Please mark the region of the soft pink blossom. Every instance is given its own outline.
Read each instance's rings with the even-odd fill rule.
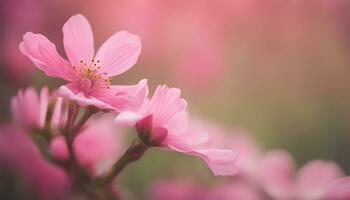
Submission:
[[[44,128],[45,122],[48,106],[49,96],[49,92],[47,86],[41,89],[40,95],[38,95],[36,91],[33,87],[26,88],[28,89],[18,91],[17,96],[12,97],[11,102],[11,109],[15,122],[27,128]]]
[[[109,171],[111,167],[116,161],[120,156],[122,152],[121,131],[117,126],[113,123],[112,116],[106,115],[108,116],[99,116],[95,117],[90,120],[79,134],[74,141],[73,146],[76,157],[79,162],[88,172],[94,176],[99,176],[104,174]],[[51,142],[50,149],[51,153],[55,159],[64,160],[68,159],[69,157],[68,151],[65,140],[62,136],[58,136]]]
[[[251,179],[255,181],[255,180],[257,176],[257,169],[258,163],[262,155],[262,152],[259,146],[256,142],[251,135],[249,135],[246,131],[238,129],[233,129],[228,132],[230,133],[227,137],[227,139],[228,147],[233,150],[237,152],[238,156],[237,163],[237,167],[238,165],[240,175],[242,175]]]
[[[267,153],[261,161],[259,168],[258,174],[260,175],[260,179],[262,186],[270,196],[279,199],[288,199],[292,194],[294,185],[293,181],[295,170],[295,164],[293,159],[291,155],[287,152],[283,150],[272,150]]]
[[[212,147],[206,145],[209,138],[207,134],[196,130],[188,126],[188,121],[186,109],[187,105],[186,101],[181,98],[181,91],[176,88],[169,88],[165,86],[158,86],[152,98],[144,103],[138,112],[122,112],[117,116],[116,121],[119,124],[130,126],[135,126],[140,138],[147,144],[163,147],[169,149],[189,155],[197,156],[203,159],[208,165],[215,175],[234,175],[237,171],[235,163],[236,155],[232,150],[212,148]]]
[[[156,200],[206,200],[255,200],[264,199],[262,194],[253,186],[243,182],[221,184],[217,184],[212,186],[205,186],[197,183],[185,181],[173,181],[160,181],[153,185],[151,192],[151,199]]]
[[[45,127],[46,123],[49,104],[51,100],[55,102],[54,107],[51,118],[51,128],[56,128],[60,125],[60,121],[62,114],[62,107],[63,99],[59,97],[57,99],[54,93],[50,94],[47,87],[42,88],[39,95],[33,87],[28,88],[23,90],[19,90],[16,96],[12,97],[11,102],[11,110],[15,123],[26,129],[31,129],[33,128],[42,129]]]
[[[255,180],[257,175],[256,174],[258,164],[259,160],[262,155],[261,150],[257,144],[247,131],[240,129],[228,129],[214,122],[196,119],[192,126],[197,129],[197,131],[205,133],[209,135],[208,145],[215,146],[219,146],[227,148],[237,152],[238,156],[236,162],[239,171],[238,175],[242,177],[249,178]]]
[[[312,160],[307,163],[299,169],[297,174],[296,181],[297,186],[296,187],[297,198],[312,199],[318,199],[323,198],[327,189],[332,182],[341,177],[345,175],[338,165],[333,162],[320,160]]]
[[[25,180],[25,183],[36,191],[42,199],[53,199],[62,198],[68,192],[70,185],[70,181],[62,169],[55,166],[43,159],[39,150],[36,146],[26,134],[14,128],[1,126],[0,129],[0,167],[4,167],[15,171],[19,176]]]
[[[259,173],[262,186],[271,197],[279,199],[322,199],[325,195],[327,189],[332,182],[343,175],[342,171],[335,163],[330,161],[314,160],[308,162],[297,171],[292,156],[287,152],[283,150],[272,150],[266,154],[266,156],[261,161]]]
[[[141,45],[139,37],[124,31],[117,32],[104,42],[94,57],[94,45],[93,34],[89,23],[84,16],[78,14],[70,18],[63,26],[63,38],[64,48],[69,61],[66,60],[59,55],[54,44],[48,40],[44,35],[27,32],[23,37],[23,42],[20,43],[20,49],[22,53],[32,60],[36,67],[43,71],[46,75],[63,79],[69,82],[67,85],[59,87],[59,95],[74,100],[81,106],[93,105],[101,109],[110,109],[120,111],[126,109],[136,109],[143,101],[148,92],[147,81],[142,79],[137,85],[129,86],[112,86],[109,79],[126,71],[132,67],[136,62],[141,51]]]
[[[201,197],[195,197],[196,194],[200,194],[203,192],[199,189],[201,188],[196,187],[192,184],[185,181],[159,181],[153,185],[151,189],[151,199],[156,200],[179,200],[177,199],[185,200],[189,200],[197,198],[197,199]],[[204,193],[203,196],[205,196]]]
[[[229,183],[224,185],[224,184],[221,185],[215,188],[211,193],[212,193],[211,198],[213,200],[241,200],[245,199],[254,200],[261,200],[265,199],[262,193],[254,186],[245,182],[241,181],[236,181],[238,182]]]
[[[328,187],[325,197],[326,199],[339,200],[349,200],[350,198],[350,178],[349,176],[347,177],[343,177],[336,180]]]

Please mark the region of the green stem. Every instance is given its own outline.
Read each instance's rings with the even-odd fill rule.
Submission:
[[[126,166],[132,162],[139,160],[143,155],[145,151],[150,147],[140,141],[134,141],[125,152],[118,161],[114,164],[112,169],[107,176],[102,179],[99,184],[102,188],[103,187],[110,184],[119,174]]]

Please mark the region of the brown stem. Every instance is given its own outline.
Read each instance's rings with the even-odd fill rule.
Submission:
[[[81,118],[72,129],[72,133],[75,135],[77,135],[80,130],[83,126],[88,120],[91,116],[97,112],[94,108],[88,107],[87,107],[85,111],[83,116]]]
[[[110,184],[126,166],[130,163],[138,160],[142,157],[144,153],[149,147],[147,145],[140,141],[134,141],[125,152],[118,161],[114,164],[112,169],[107,176],[102,179],[99,183],[100,187],[103,187]]]
[[[72,125],[73,125],[78,113],[79,109],[76,103],[74,102],[69,102],[68,109],[68,113],[66,123],[64,129],[64,134],[66,135],[69,130],[71,129]]]
[[[84,114],[79,121],[75,124],[75,122],[79,112],[79,106],[74,102],[70,102],[66,124],[63,132],[66,140],[67,146],[70,156],[70,161],[72,165],[72,170],[77,174],[80,179],[80,180],[85,181],[89,180],[89,178],[88,174],[86,174],[85,170],[82,168],[77,160],[74,150],[73,145],[75,137],[78,135],[79,131],[81,128],[85,123],[95,112],[92,112],[91,109],[87,108],[86,109]]]

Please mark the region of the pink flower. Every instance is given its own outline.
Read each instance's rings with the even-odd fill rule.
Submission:
[[[46,121],[48,116],[47,115],[48,107],[50,99],[56,98],[52,94],[50,95],[47,87],[42,88],[39,95],[37,93],[33,87],[30,87],[24,90],[19,90],[17,96],[12,97],[11,102],[11,109],[13,117],[16,123],[21,126],[27,129],[37,128],[42,130],[45,126]],[[54,128],[58,127],[60,118],[61,116],[62,98],[57,98],[55,104],[51,119],[51,127]]]
[[[239,169],[239,174],[249,178],[255,181],[255,180],[257,176],[257,171],[258,161],[260,158],[262,153],[260,148],[254,139],[249,134],[242,130],[234,129],[236,130],[231,130],[231,135],[228,136],[226,140],[230,140],[225,142],[229,143],[228,144],[228,147],[230,147],[230,149],[235,150],[239,156],[237,160],[237,165]]]
[[[327,189],[332,182],[340,177],[344,176],[344,173],[336,163],[329,161],[315,160],[310,161],[300,168],[297,174],[296,181],[297,186],[296,187],[297,198],[310,199],[318,199],[323,198]]]
[[[208,144],[212,146],[220,146],[235,151],[239,155],[236,161],[236,166],[237,164],[239,170],[238,175],[245,178],[249,178],[254,181],[256,178],[256,174],[258,162],[261,156],[261,151],[260,149],[252,137],[245,131],[240,129],[236,129],[228,130],[220,125],[213,122],[200,120],[196,119],[192,126],[198,131],[209,135],[210,140],[208,140]]]
[[[298,172],[296,172],[295,167],[294,160],[288,152],[281,150],[274,150],[269,152],[261,162],[259,174],[260,174],[260,180],[262,185],[271,197],[279,199],[322,199],[325,195],[327,189],[332,182],[343,175],[342,170],[334,163],[329,161],[315,160],[310,161],[300,168]]]
[[[70,82],[66,85],[59,88],[59,95],[76,101],[81,106],[93,105],[101,109],[110,109],[120,111],[126,109],[133,109],[138,107],[143,101],[148,92],[147,81],[142,79],[137,85],[129,86],[112,86],[109,79],[126,71],[132,67],[136,62],[141,51],[141,46],[139,37],[124,31],[117,32],[104,42],[94,57],[94,45],[93,34],[89,23],[85,17],[78,14],[70,18],[63,26],[63,33],[64,37],[63,41],[66,54],[68,58],[69,62],[60,56],[56,49],[55,45],[48,40],[44,35],[27,32],[23,37],[23,42],[20,43],[20,49],[22,53],[32,60],[32,62],[48,76],[61,78]]]
[[[328,187],[325,197],[326,199],[339,200],[349,200],[350,198],[350,178],[349,176],[347,177],[343,177],[336,180]]]
[[[236,154],[229,150],[212,148],[207,146],[208,135],[188,127],[188,121],[186,109],[187,105],[186,101],[181,98],[181,91],[176,88],[169,88],[165,86],[158,86],[152,98],[144,103],[138,112],[132,112],[128,111],[120,113],[115,120],[118,124],[130,126],[135,126],[141,140],[146,144],[153,146],[158,146],[169,149],[189,155],[197,156],[203,159],[208,165],[215,175],[231,175],[235,174],[237,170],[235,164]]]
[[[232,183],[222,184],[217,184],[212,187],[208,187],[197,183],[185,181],[174,180],[172,181],[160,181],[153,185],[151,192],[151,199],[156,200],[219,200],[257,200],[264,199],[263,196],[255,187],[243,182]]]
[[[18,174],[23,179],[28,186],[36,191],[42,199],[62,199],[68,192],[70,185],[70,181],[69,179],[62,169],[48,162],[42,157],[40,152],[36,145],[31,140],[28,135],[14,128],[1,126],[0,129],[0,169],[8,169],[16,173],[16,179]]]
[[[199,187],[197,187],[191,183],[189,183],[185,181],[159,181],[153,185],[151,189],[151,199],[156,200],[186,200],[197,199],[199,198],[208,195],[205,193],[204,195],[203,192]],[[196,196],[196,194],[201,194],[201,196]]]
[[[79,134],[76,138],[73,145],[74,151],[78,161],[88,172],[94,176],[99,176],[103,175],[110,170],[112,166],[120,156],[122,152],[122,146],[120,129],[113,123],[112,116],[108,115],[102,116],[97,116],[91,119],[86,125],[86,126]],[[65,139],[61,136],[59,136],[54,139],[50,145],[50,151],[54,158],[61,160],[65,160],[69,158],[68,150],[67,148]]]

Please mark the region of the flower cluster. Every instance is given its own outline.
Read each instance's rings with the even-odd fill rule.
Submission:
[[[68,59],[63,58],[57,51],[55,45],[42,35],[29,32],[23,35],[23,40],[19,46],[21,52],[33,62],[37,68],[44,72],[47,76],[62,79],[69,82],[50,93],[47,87],[42,88],[39,95],[33,87],[18,91],[18,96],[12,97],[11,106],[14,122],[20,130],[8,128],[13,132],[27,132],[27,135],[18,133],[20,140],[26,143],[31,139],[40,148],[36,149],[32,144],[28,144],[32,150],[24,153],[30,155],[33,150],[38,162],[50,164],[50,172],[60,173],[64,180],[57,182],[61,187],[51,186],[66,189],[66,194],[79,193],[86,198],[116,199],[119,195],[112,183],[117,175],[131,162],[139,160],[149,148],[154,147],[171,150],[203,159],[215,175],[230,176],[237,173],[236,161],[237,155],[233,150],[218,148],[206,145],[209,140],[208,134],[192,128],[187,109],[187,103],[181,96],[181,90],[163,85],[157,87],[152,97],[148,98],[149,91],[146,78],[135,85],[113,85],[111,78],[128,70],[136,63],[141,51],[141,42],[139,37],[126,31],[119,31],[106,40],[95,54],[93,35],[89,22],[84,16],[78,14],[70,18],[63,26],[63,42],[66,55]],[[121,141],[122,127],[133,127],[136,133],[135,138],[126,150],[122,149]],[[42,187],[38,187],[38,194],[47,195]],[[13,150],[9,147],[8,152],[20,153],[21,149]],[[63,195],[62,189],[56,195]],[[56,193],[52,191],[50,198]],[[43,160],[47,158],[49,162]]]
[[[93,33],[88,20],[83,16],[78,14],[70,18],[63,26],[63,44],[67,59],[63,58],[58,52],[55,45],[42,35],[29,32],[24,35],[19,47],[20,51],[34,63],[36,67],[50,77],[63,79],[68,83],[50,92],[45,85],[39,93],[32,87],[19,91],[17,95],[10,100],[14,126],[0,125],[0,169],[5,168],[11,175],[15,169],[26,181],[31,183],[36,197],[42,199],[125,199],[119,185],[114,184],[115,178],[131,163],[140,160],[149,148],[155,148],[168,150],[199,158],[204,161],[215,176],[235,176],[222,183],[212,186],[199,185],[177,181],[160,181],[155,184],[151,192],[152,199],[160,200],[167,199],[228,199],[298,199],[305,200],[328,199],[350,199],[350,182],[340,167],[331,161],[313,160],[296,170],[294,160],[290,154],[283,150],[272,150],[265,152],[242,130],[229,131],[220,126],[192,117],[187,108],[187,102],[182,97],[180,89],[161,85],[156,87],[153,96],[149,97],[148,81],[144,78],[134,85],[114,85],[111,78],[125,72],[135,65],[141,52],[141,41],[139,37],[126,31],[117,32],[107,39],[95,53]],[[128,146],[124,146],[123,139],[127,137],[126,128],[132,128],[136,135]]]

